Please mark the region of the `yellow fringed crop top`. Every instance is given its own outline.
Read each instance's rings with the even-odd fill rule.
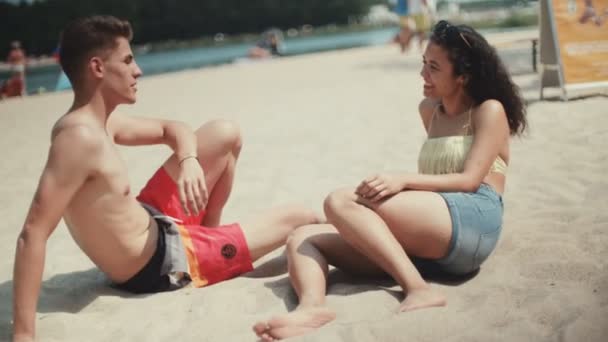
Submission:
[[[437,174],[460,173],[464,171],[464,164],[473,142],[473,136],[469,132],[472,127],[471,118],[472,108],[468,111],[469,119],[467,126],[467,133],[460,135],[439,137],[427,138],[420,150],[418,161],[418,172],[424,174]],[[498,155],[490,168],[489,173],[496,172],[505,174],[507,169],[507,163]],[[435,115],[440,105],[434,109],[429,128],[429,132],[435,119]]]
[[[418,160],[418,169],[421,174],[436,174],[459,173],[464,171],[464,164],[473,141],[473,135],[467,135],[465,136],[453,136],[429,138],[425,141],[421,148]],[[492,165],[489,172],[496,172],[506,174],[507,165],[499,155]]]

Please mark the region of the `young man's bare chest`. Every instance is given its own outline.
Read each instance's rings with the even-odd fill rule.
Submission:
[[[65,215],[66,220],[73,225],[72,229],[89,229],[91,225],[104,230],[112,231],[116,229],[129,230],[134,226],[139,230],[141,223],[147,223],[144,213],[131,191],[127,167],[116,146],[109,136],[104,136],[104,142],[100,153],[94,163],[94,170],[74,196]],[[120,228],[124,223],[127,227]],[[87,224],[88,228],[80,227]]]
[[[130,197],[131,193],[127,168],[115,145],[109,139],[104,143],[102,151],[96,160],[93,171],[78,191],[73,201],[92,203],[101,199],[111,199],[115,201],[120,201],[124,198]]]

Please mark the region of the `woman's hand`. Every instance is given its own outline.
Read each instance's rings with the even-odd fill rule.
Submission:
[[[359,196],[373,202],[377,202],[388,197],[400,192],[405,188],[404,184],[403,177],[387,174],[378,174],[364,179],[354,192]]]
[[[196,157],[190,157],[180,161],[180,170],[177,183],[179,193],[180,201],[186,215],[196,215],[206,207],[208,200],[208,192],[206,185],[204,172]]]

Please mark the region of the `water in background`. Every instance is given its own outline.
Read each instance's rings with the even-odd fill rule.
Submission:
[[[245,58],[252,43],[243,43],[216,47],[202,47],[146,53],[136,53],[136,61],[144,73],[144,77],[157,74],[233,62]],[[286,39],[283,43],[283,53],[288,56],[308,53],[373,45],[384,44],[388,42],[397,31],[393,27],[369,31],[333,34],[324,36],[304,37]],[[28,70],[27,75],[27,89],[30,94],[42,91],[54,91],[60,75],[60,69],[57,64]],[[0,79],[6,78],[7,75],[0,75]]]
[[[245,60],[252,43],[244,43],[213,47],[202,47],[145,53],[135,53],[138,64],[143,71],[145,76],[234,62]],[[322,36],[291,38],[284,41],[282,52],[287,56],[316,52],[365,46],[385,44],[389,42],[397,31],[397,28],[384,28],[370,31],[333,34]],[[32,94],[42,91],[55,91],[61,73],[58,65],[51,65],[27,70],[27,85],[28,93]],[[499,53],[512,73],[528,72],[532,66],[528,47],[521,49],[500,49]],[[505,29],[481,29],[482,34],[505,31]],[[0,80],[7,78],[8,74],[0,74]],[[513,28],[506,31],[516,31],[519,29]],[[64,79],[64,84],[68,79]]]

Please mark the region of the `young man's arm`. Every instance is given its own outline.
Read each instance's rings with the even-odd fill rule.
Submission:
[[[44,266],[46,245],[47,239],[56,227],[73,196],[92,173],[94,162],[101,149],[101,144],[87,128],[81,127],[66,128],[54,138],[50,148],[47,163],[42,174],[34,197],[21,232],[18,238],[16,250],[13,280],[13,299],[14,341],[32,341],[35,333],[35,315]]]
[[[140,145],[167,144],[174,152],[180,171],[177,181],[182,206],[188,215],[191,211],[196,215],[205,208],[208,200],[208,193],[202,168],[197,158],[197,138],[193,131],[184,123],[176,121],[131,117],[124,115],[114,115],[109,120],[108,126],[113,135],[114,140],[117,144],[133,146]]]
[[[177,121],[135,117],[120,114],[114,115],[109,119],[108,125],[117,144],[132,146],[143,145],[166,144],[175,152],[179,160],[189,156],[197,156],[197,142],[195,134],[185,123]]]

